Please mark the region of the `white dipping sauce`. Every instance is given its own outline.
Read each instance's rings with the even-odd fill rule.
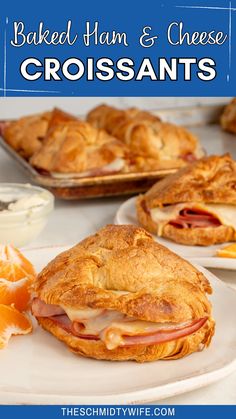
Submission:
[[[49,215],[53,209],[54,203],[54,198],[52,194],[43,188],[35,187],[30,185],[12,184],[5,184],[0,184],[0,243],[5,244],[12,244],[18,247],[20,247],[27,244],[36,238],[41,232],[45,226]]]

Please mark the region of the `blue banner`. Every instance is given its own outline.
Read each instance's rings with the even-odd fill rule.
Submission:
[[[150,0],[146,2],[138,0],[122,2],[100,1],[95,0],[85,1],[71,0],[57,3],[43,0],[39,2],[17,1],[9,0],[1,3],[0,30],[0,52],[1,56],[0,91],[1,96],[229,96],[236,95],[236,56],[235,52],[236,16],[236,0]]]
[[[85,418],[91,418],[104,417],[108,419],[127,418],[131,417],[135,419],[138,418],[161,418],[166,417],[164,418],[193,419],[203,419],[228,417],[226,419],[234,419],[236,414],[236,406],[198,406],[194,405],[190,406],[181,406],[147,405],[125,406],[108,406],[103,405],[99,406],[0,406],[0,417],[5,419],[42,419],[42,417],[49,419],[59,419],[75,417]]]

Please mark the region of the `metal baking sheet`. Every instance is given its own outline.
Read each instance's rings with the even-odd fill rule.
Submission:
[[[162,169],[154,171],[139,173],[114,174],[110,175],[68,179],[56,179],[39,173],[24,159],[17,153],[0,137],[0,144],[19,166],[23,170],[24,170],[32,183],[48,188],[57,196],[64,199],[77,199],[121,195],[142,192],[146,190],[159,179],[167,175],[176,171],[176,169]],[[229,134],[222,131],[218,123],[220,114],[222,113],[223,105],[211,105],[209,106],[199,106],[161,110],[153,110],[152,112],[162,118],[163,120],[188,127],[191,131],[197,135],[207,154],[222,154],[228,152],[236,159],[236,135]]]

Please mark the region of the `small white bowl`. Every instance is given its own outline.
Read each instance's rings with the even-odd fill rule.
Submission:
[[[0,243],[5,244],[11,244],[17,247],[21,247],[33,241],[43,230],[47,222],[48,218],[54,207],[54,197],[50,192],[42,188],[33,186],[29,184],[0,183]],[[11,205],[7,203],[12,202]]]

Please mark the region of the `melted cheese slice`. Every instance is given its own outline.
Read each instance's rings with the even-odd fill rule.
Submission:
[[[99,171],[99,174],[103,175],[115,172],[118,172],[122,170],[125,164],[124,159],[120,158],[118,158],[116,159],[110,163],[100,168],[95,169],[78,173],[79,172],[73,173],[65,173],[53,172],[51,173],[52,177],[60,179],[83,178],[82,177],[96,176],[96,171]]]
[[[88,308],[80,309],[70,308],[63,306],[61,306],[64,310],[72,322],[75,321],[80,321],[92,319],[100,315],[104,312],[104,309],[96,309]]]
[[[175,220],[179,215],[180,211],[186,208],[193,208],[201,210],[206,211],[211,214],[218,218],[222,225],[233,227],[236,231],[236,205],[211,204],[206,204],[196,203],[182,203],[174,205],[170,205],[163,208],[154,208],[150,210],[152,220],[158,224],[158,228],[157,235],[160,236],[162,235],[163,229],[169,222]]]
[[[94,309],[80,309],[80,310],[63,307],[63,308],[72,322],[75,321],[83,324],[84,327],[80,333],[86,335],[99,336],[109,350],[115,349],[116,347],[124,345],[124,336],[133,336],[149,334],[157,332],[161,330],[174,330],[179,327],[187,326],[189,322],[179,324],[167,323],[158,323],[139,320],[129,317],[117,311],[112,310]]]
[[[119,346],[124,346],[125,342],[124,338],[127,337],[137,336],[150,335],[164,330],[167,331],[172,331],[186,326],[190,323],[188,322],[176,324],[170,323],[157,323],[145,321],[138,320],[134,320],[128,321],[113,323],[108,327],[101,331],[99,335],[101,339],[105,343],[106,347],[110,350],[114,349]]]

